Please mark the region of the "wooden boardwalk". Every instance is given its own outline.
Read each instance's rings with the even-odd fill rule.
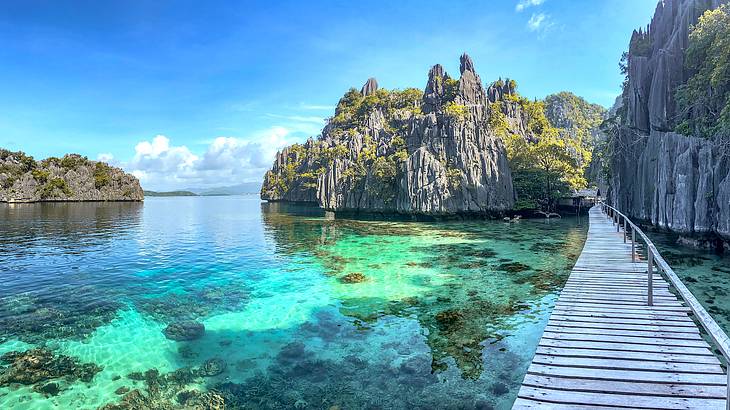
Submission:
[[[654,306],[647,306],[647,261],[633,263],[630,240],[625,243],[623,233],[616,233],[616,227],[598,205],[590,209],[590,225],[587,240],[551,315],[513,408],[579,409],[596,408],[669,409],[726,409],[727,378],[718,358],[710,351],[711,347],[703,338],[697,325],[687,314],[692,311],[669,290],[669,284],[657,273],[653,274]]]

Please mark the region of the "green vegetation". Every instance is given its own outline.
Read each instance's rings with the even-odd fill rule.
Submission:
[[[23,174],[36,168],[37,164],[33,157],[19,151],[18,152],[14,152],[4,149],[0,149],[0,162],[4,162],[0,167],[0,172],[8,175],[11,177],[16,178]]]
[[[453,118],[462,121],[466,118],[469,112],[468,108],[464,105],[456,104],[452,101],[445,103],[444,106],[444,113]]]
[[[46,183],[38,188],[39,189],[40,197],[43,199],[47,199],[56,196],[56,192],[58,191],[62,192],[65,196],[71,196],[72,192],[68,186],[65,180],[61,178],[52,178]]]
[[[96,189],[100,189],[110,184],[111,182],[111,167],[105,163],[101,162],[96,162],[94,169],[94,183]]]
[[[517,134],[509,134],[504,137],[513,178],[513,182],[518,198],[516,209],[553,209],[558,199],[570,194],[574,190],[582,188],[586,186],[585,170],[591,159],[591,152],[583,146],[579,140],[561,135],[561,130],[551,125],[545,113],[545,103],[541,101],[530,101],[520,96],[520,104],[527,121],[526,127],[529,134],[527,139]]]
[[[688,135],[696,135],[708,138],[715,137],[730,138],[730,6],[725,4],[714,10],[708,10],[699,19],[697,24],[691,28],[685,60],[686,67],[694,73],[687,82],[676,90],[678,114],[681,119],[676,128],[678,132]]]
[[[33,169],[32,174],[33,178],[40,184],[44,184],[47,182],[50,175],[50,172],[46,170],[40,169]]]
[[[335,111],[335,115],[328,121],[329,125],[336,130],[352,130],[364,125],[370,113],[377,109],[381,110],[387,118],[393,118],[394,111],[401,110],[415,115],[422,113],[420,108],[423,91],[413,88],[408,88],[404,90],[392,90],[380,89],[367,96],[363,96],[358,90],[351,88],[339,101]]]

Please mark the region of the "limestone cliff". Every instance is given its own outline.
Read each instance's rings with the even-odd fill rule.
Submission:
[[[380,88],[374,79],[369,79],[360,91],[350,90],[339,102],[335,113],[317,139],[311,139],[304,144],[291,146],[278,153],[272,169],[265,175],[261,196],[265,200],[304,201],[315,202],[327,210],[362,212],[394,212],[408,214],[443,215],[458,213],[492,213],[510,209],[514,203],[512,180],[503,143],[489,122],[494,113],[500,112],[507,120],[511,132],[525,134],[520,105],[509,97],[515,93],[513,81],[497,81],[485,90],[469,56],[462,55],[459,80],[452,79],[439,64],[431,68],[425,91],[413,89],[387,91]]]
[[[627,77],[623,97],[623,107],[619,110],[620,124],[615,133],[611,149],[611,187],[610,200],[631,216],[649,221],[658,226],[688,236],[730,239],[730,165],[727,157],[710,140],[673,133],[679,117],[675,95],[678,86],[685,84],[692,73],[685,67],[684,62],[690,28],[706,10],[715,8],[725,1],[713,0],[666,0],[658,4],[653,19],[647,28],[634,32],[630,44],[627,62]]]
[[[67,155],[62,158],[49,158],[42,161],[37,161],[21,152],[16,152],[0,149],[0,202],[18,201],[27,202],[50,201],[140,201],[145,198],[137,178],[118,168],[112,167],[103,162],[91,161],[84,157],[73,154]]]

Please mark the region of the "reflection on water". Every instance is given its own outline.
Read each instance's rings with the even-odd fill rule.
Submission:
[[[314,207],[263,203],[247,197],[150,198],[144,203],[101,203],[0,206],[0,287],[0,355],[0,408],[142,408],[196,406],[211,408],[225,402],[226,408],[510,408],[556,296],[582,246],[587,227],[578,220],[502,222],[482,221],[427,223],[333,219]]]

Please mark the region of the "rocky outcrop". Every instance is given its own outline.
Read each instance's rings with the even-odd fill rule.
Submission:
[[[145,198],[137,178],[118,168],[112,167],[103,162],[91,161],[84,157],[73,154],[67,155],[62,158],[49,158],[42,161],[37,161],[21,152],[12,152],[0,149],[0,202],[77,201],[140,201]]]
[[[683,66],[690,28],[706,10],[716,8],[725,1],[715,0],[667,0],[658,4],[650,25],[644,30],[635,31],[631,40],[628,57],[628,78],[623,97],[622,124],[614,137],[611,162],[612,171],[610,200],[631,216],[649,221],[658,226],[685,235],[696,235],[710,238],[718,236],[730,241],[730,169],[727,156],[708,139],[680,135],[674,132],[678,117],[676,110],[675,91],[679,85],[686,83],[691,73]]]
[[[469,56],[463,55],[460,62],[460,79],[452,79],[439,64],[431,68],[424,93],[418,90],[390,91],[380,89],[375,79],[370,78],[360,91],[350,90],[340,101],[334,115],[317,140],[310,139],[306,144],[291,146],[278,153],[272,169],[265,176],[261,196],[265,200],[305,201],[316,202],[325,209],[336,211],[371,212],[392,212],[408,214],[443,215],[462,213],[492,213],[510,209],[514,203],[512,181],[503,142],[488,124],[492,110],[500,110],[506,117],[513,133],[525,132],[519,105],[506,98],[514,92],[514,82],[497,82],[485,90]]]

